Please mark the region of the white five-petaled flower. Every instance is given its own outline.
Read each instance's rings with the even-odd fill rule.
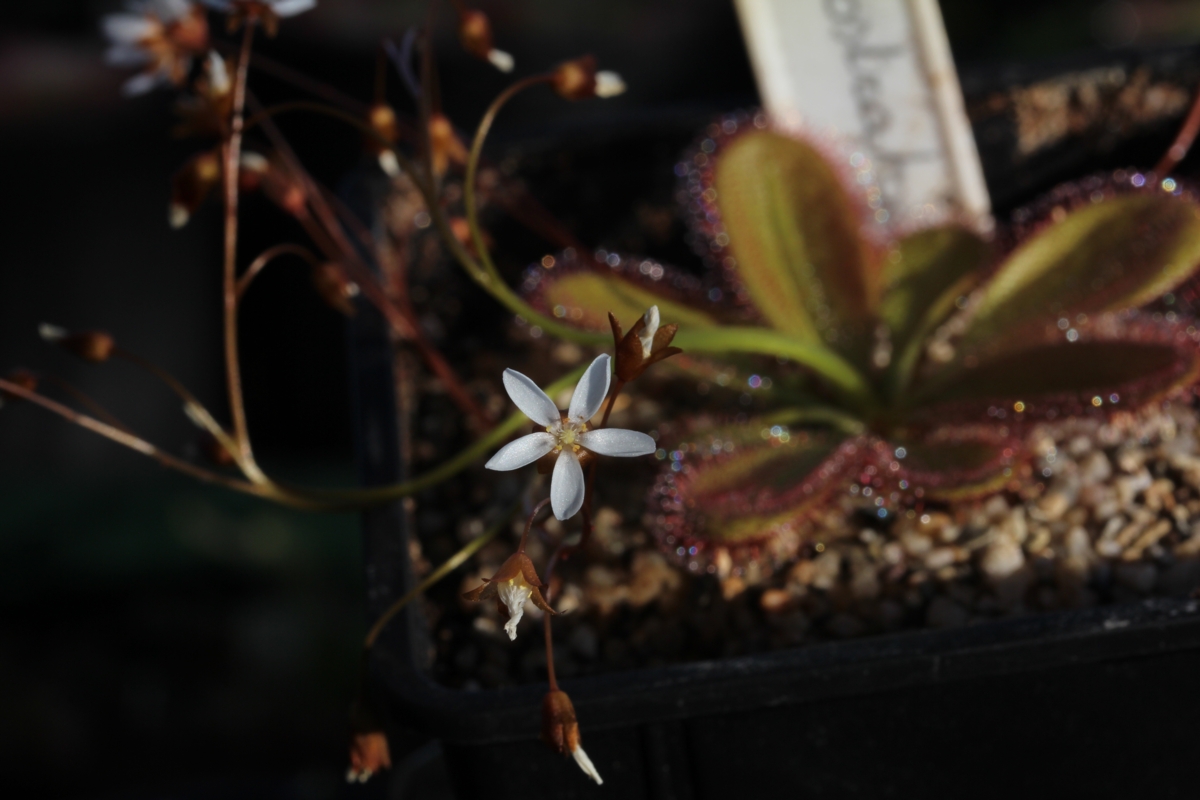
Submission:
[[[593,361],[577,384],[565,418],[551,399],[528,377],[511,369],[505,371],[503,381],[509,396],[522,412],[545,430],[527,435],[504,446],[485,464],[485,468],[502,471],[514,470],[532,463],[550,453],[557,455],[552,477],[550,494],[553,513],[560,520],[568,519],[579,511],[585,499],[585,482],[580,459],[590,453],[612,456],[634,457],[654,453],[656,446],[654,440],[645,433],[621,429],[589,429],[587,423],[599,410],[608,392],[610,381],[610,357],[603,353]]]
[[[208,26],[203,9],[188,0],[141,0],[128,3],[124,13],[106,15],[102,21],[102,28],[110,44],[105,56],[107,63],[116,66],[145,68],[142,72],[129,79],[122,88],[130,96],[142,94],[160,85],[169,84],[181,85],[186,78],[194,56],[208,48]]]

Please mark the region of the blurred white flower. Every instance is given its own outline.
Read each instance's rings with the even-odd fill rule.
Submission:
[[[603,354],[595,359],[577,384],[565,420],[553,401],[528,377],[511,369],[505,371],[503,381],[509,396],[522,412],[546,431],[523,436],[500,449],[485,465],[487,469],[506,471],[526,466],[551,453],[557,456],[551,482],[551,505],[555,516],[562,521],[578,513],[584,502],[586,488],[580,458],[588,455],[584,451],[601,455],[632,457],[652,454],[656,448],[654,440],[646,434],[622,429],[588,429],[587,423],[599,410],[608,392],[610,380],[610,356]]]
[[[195,56],[208,49],[209,35],[206,16],[203,8],[186,0],[141,0],[128,3],[124,13],[106,15],[102,20],[102,28],[110,44],[105,56],[107,63],[115,66],[144,68],[127,82],[122,89],[130,96],[144,93],[160,85],[182,85],[187,77]]]

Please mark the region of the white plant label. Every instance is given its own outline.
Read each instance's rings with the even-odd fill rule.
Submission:
[[[735,0],[762,98],[767,111],[785,123],[798,122],[817,132],[827,131],[852,137],[872,162],[884,204],[895,218],[938,218],[948,213],[966,216],[982,228],[990,227],[990,202],[939,9],[936,0]]]

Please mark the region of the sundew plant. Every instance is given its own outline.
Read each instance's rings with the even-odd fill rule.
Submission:
[[[663,548],[688,570],[712,570],[716,560],[769,560],[800,537],[803,523],[847,486],[872,513],[992,493],[1021,481],[1025,431],[1035,421],[1134,412],[1200,381],[1197,324],[1170,303],[1200,265],[1200,209],[1194,196],[1166,174],[1187,150],[1184,143],[1155,172],[1128,170],[1062,187],[987,237],[965,222],[925,226],[888,224],[867,155],[775,126],[761,113],[719,119],[677,168],[695,241],[710,271],[703,281],[646,258],[568,251],[545,256],[516,287],[497,269],[479,216],[482,205],[532,214],[533,202],[482,163],[485,142],[497,114],[520,92],[549,88],[567,101],[612,97],[625,85],[588,55],[517,79],[485,110],[469,143],[439,110],[430,22],[382,45],[376,97],[363,103],[254,52],[257,38],[286,33],[286,19],[312,9],[316,0],[145,0],[103,19],[110,64],[133,70],[125,92],[177,91],[178,132],[197,146],[172,178],[167,222],[180,228],[217,199],[223,215],[222,308],[227,403],[208,409],[166,369],[122,347],[110,333],[43,325],[42,337],[93,363],[128,360],[168,386],[199,431],[208,464],[169,452],[76,391],[71,405],[42,392],[42,375],[21,369],[0,380],[4,399],[29,402],[184,474],[273,502],[315,511],[362,509],[413,495],[474,465],[518,474],[525,483],[523,533],[509,560],[465,597],[500,604],[508,639],[519,636],[527,602],[541,610],[549,687],[542,706],[543,738],[599,784],[604,770],[586,755],[571,700],[556,681],[552,643],[554,566],[582,549],[593,529],[597,472],[614,459],[658,459],[660,475],[646,491],[646,518]],[[376,308],[396,345],[412,352],[441,385],[476,435],[472,445],[409,482],[372,488],[299,487],[272,478],[256,460],[242,396],[238,344],[239,305],[263,270],[285,257],[308,264],[316,292],[343,315]],[[603,352],[544,389],[513,367],[493,376],[516,408],[496,420],[425,332],[409,297],[411,266],[446,256],[526,327]],[[400,216],[378,237],[306,168],[283,132],[310,114],[339,120],[359,132]],[[663,438],[607,425],[618,396],[650,370],[693,389],[688,411],[663,406]],[[259,191],[303,228],[309,241],[249,254],[239,248],[240,198]],[[362,782],[391,763],[382,720],[360,686],[347,777]],[[494,46],[488,17],[457,0],[452,6],[461,46],[487,69],[515,70],[514,58]],[[375,622],[364,642],[364,657],[399,610],[509,527],[521,506],[437,567]],[[737,409],[704,401],[695,389],[700,375],[744,375],[751,402]],[[564,525],[540,566],[525,553],[529,533],[545,507]],[[305,98],[267,106],[252,91],[259,71],[295,85]],[[387,97],[388,74],[407,98],[394,106]],[[565,411],[551,398],[576,386]]]

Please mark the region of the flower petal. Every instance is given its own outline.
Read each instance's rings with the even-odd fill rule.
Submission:
[[[485,468],[498,471],[506,471],[518,469],[534,462],[551,451],[555,445],[555,437],[545,432],[537,432],[522,437],[504,446],[485,464]]]
[[[596,414],[608,393],[610,381],[610,356],[602,353],[592,363],[581,378],[575,389],[568,410],[568,419],[578,422],[585,422]]]
[[[578,513],[583,504],[585,495],[585,483],[582,469],[577,456],[572,452],[564,450],[557,460],[553,471],[550,492],[552,509],[556,518],[560,520],[566,520]]]
[[[276,0],[271,6],[272,11],[280,17],[287,17],[294,16],[309,10],[316,6],[316,0]]]
[[[594,780],[599,786],[604,782],[590,759],[585,752],[582,747],[577,746],[571,754],[577,764],[586,775]]]
[[[503,378],[503,383],[510,397],[522,412],[537,424],[548,427],[561,421],[559,410],[552,400],[528,377],[512,369],[506,369]]]
[[[651,454],[658,448],[655,440],[645,433],[623,429],[602,429],[587,431],[582,434],[579,441],[584,448],[601,455],[628,457],[633,457]]]

